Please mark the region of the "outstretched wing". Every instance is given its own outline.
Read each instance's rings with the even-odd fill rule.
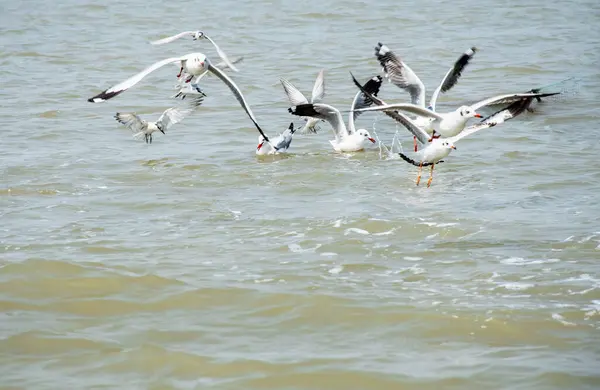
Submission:
[[[217,67],[222,70],[229,68],[229,67],[225,61],[222,61],[214,65]],[[231,63],[236,64],[242,62],[244,59],[243,55],[239,57],[237,57],[232,60],[231,59]]]
[[[340,112],[335,107],[321,103],[316,103],[314,104],[311,103],[307,104],[303,104],[291,107],[288,110],[291,114],[306,117],[311,117],[324,120],[330,123],[333,129],[335,135],[338,140],[349,135]]]
[[[444,93],[448,91],[455,86],[462,74],[462,72],[466,67],[475,54],[477,50],[474,46],[461,55],[452,68],[447,72],[439,86],[437,87],[432,96],[430,102],[430,107],[434,112],[436,109],[436,104],[440,93]]]
[[[315,81],[315,83],[313,87],[311,98],[311,103],[316,103],[321,100],[322,100],[325,94],[324,71],[325,70],[321,70],[318,75]]]
[[[147,125],[146,121],[142,120],[139,116],[134,113],[121,113],[117,112],[114,117],[118,122],[122,124],[126,127],[130,129],[132,132],[137,133],[144,130]]]
[[[107,89],[93,97],[88,99],[88,102],[96,103],[108,100],[116,96],[135,85],[152,72],[162,67],[167,64],[179,61],[181,61],[181,57],[172,57],[157,62],[153,64],[139,73],[131,77],[126,80]]]
[[[371,96],[376,96],[379,92],[382,82],[382,77],[378,75],[371,78],[365,84],[361,86],[351,73],[350,73],[355,83],[359,87],[360,91],[356,93],[351,106],[351,113],[349,117],[349,127],[350,131],[355,131],[355,120],[363,113],[359,111],[354,110],[365,108],[371,106],[374,102]]]
[[[188,98],[179,106],[170,108],[164,111],[157,121],[157,123],[160,123],[163,131],[165,131],[171,127],[175,124],[181,122],[185,117],[189,115],[193,112],[203,103],[205,95],[198,95],[194,94],[192,95],[185,95],[184,98]]]
[[[259,132],[263,137],[265,141],[273,146],[270,142],[269,138],[264,132],[258,123],[251,109],[247,103],[243,95],[237,85],[222,71],[214,66],[209,62],[208,66],[208,70],[220,79],[227,85],[249,117]]]
[[[489,116],[478,123],[465,129],[457,135],[450,138],[453,143],[480,130],[498,125],[516,117],[526,111],[535,97],[527,97],[513,103]]]
[[[398,87],[407,90],[411,97],[411,103],[425,107],[425,87],[420,78],[385,45],[379,43],[375,48],[375,55],[386,73],[386,78]]]
[[[407,103],[396,103],[394,104],[389,104],[377,106],[369,107],[358,110],[362,112],[369,111],[395,111],[399,110],[411,113],[420,116],[442,120],[445,118],[439,114],[425,108],[413,104]]]
[[[470,106],[475,111],[482,107],[492,105],[504,104],[508,104],[521,101],[521,99],[526,98],[541,98],[556,95],[560,93],[532,93],[521,93],[500,95],[489,98],[475,103]]]
[[[282,85],[290,103],[293,106],[304,104],[309,104],[308,100],[294,85],[285,78],[281,78],[280,81]]]
[[[156,45],[160,45],[172,42],[183,37],[188,36],[192,36],[192,37],[198,32],[196,31],[186,31],[175,35],[161,39],[149,42],[151,43],[149,44]]]
[[[227,56],[220,48],[216,43],[216,42],[212,40],[209,36],[205,35],[204,36],[205,38],[210,41],[216,50],[219,56],[227,65],[230,69],[236,72],[240,72],[239,71],[228,58]]]

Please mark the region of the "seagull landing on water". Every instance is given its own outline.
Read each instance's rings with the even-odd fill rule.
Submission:
[[[207,72],[211,72],[227,85],[238,101],[252,122],[266,142],[270,144],[270,140],[258,123],[251,109],[237,85],[222,71],[213,65],[205,55],[201,53],[193,53],[180,57],[167,58],[152,65],[141,72],[87,100],[93,103],[102,102],[112,98],[118,95],[137,84],[145,77],[154,71],[168,64],[177,62],[179,61],[186,72],[194,75],[198,79]],[[198,87],[197,91],[201,94],[203,94]],[[184,93],[183,98],[186,98]]]
[[[160,45],[172,42],[181,38],[188,36],[192,37],[194,41],[202,39],[206,39],[211,42],[226,67],[229,68],[235,72],[240,72],[234,65],[234,63],[241,61],[241,58],[233,61],[230,61],[227,56],[220,48],[215,41],[201,31],[185,31],[172,36],[150,42],[153,45]],[[179,78],[183,69],[182,68],[178,76]]]
[[[288,128],[281,134],[276,138],[272,138],[271,145],[264,146],[265,141],[263,136],[259,135],[258,145],[256,151],[256,155],[271,155],[275,154],[284,153],[288,150],[290,146],[295,132],[294,125],[292,121]]]
[[[353,152],[363,150],[367,142],[375,143],[376,142],[366,129],[356,129],[355,124],[355,120],[361,113],[357,111],[351,112],[349,116],[348,126],[347,128],[339,110],[332,106],[320,103],[303,104],[291,107],[288,110],[291,114],[304,117],[312,117],[327,121],[332,127],[336,139],[329,141],[336,152]],[[351,110],[370,106],[374,102],[370,98],[360,91],[355,96],[352,102]],[[363,87],[365,91],[373,95],[377,95],[381,86],[382,80],[381,76],[375,76],[366,82]]]
[[[159,131],[163,134],[174,125],[182,121],[187,116],[194,112],[203,102],[205,96],[197,95],[186,100],[185,103],[178,106],[169,108],[165,110],[156,122],[149,122],[141,118],[136,113],[124,113],[116,112],[115,119],[133,132],[133,137],[137,138],[143,135],[146,142],[151,144],[153,139],[152,133]]]
[[[407,128],[422,145],[427,145],[424,149],[420,151],[418,161],[410,158],[403,153],[399,153],[400,157],[407,162],[411,164],[419,167],[419,171],[416,184],[419,185],[421,177],[422,168],[425,166],[431,166],[430,176],[427,185],[429,188],[433,178],[433,171],[436,164],[449,155],[452,150],[456,150],[455,143],[461,139],[480,130],[492,127],[514,118],[527,110],[532,101],[539,96],[529,96],[514,102],[507,107],[500,110],[484,119],[480,122],[465,129],[457,135],[447,138],[438,138],[432,139],[429,134],[406,115],[396,111],[386,111],[386,114]],[[354,83],[364,94],[370,98],[377,104],[383,104],[382,100],[367,91],[353,78]]]
[[[296,87],[285,78],[281,78],[280,81],[291,105],[294,106],[311,103],[316,103],[321,101],[325,94],[324,74],[324,70],[321,70],[317,76],[313,88],[310,103],[308,100]],[[300,130],[300,134],[312,133],[315,134],[318,130],[316,126],[320,119],[309,117],[303,118],[308,123]]]

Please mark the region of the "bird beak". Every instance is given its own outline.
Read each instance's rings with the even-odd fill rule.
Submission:
[[[259,143],[257,147],[257,151],[261,149],[261,148],[264,144],[264,140],[263,142]]]
[[[473,115],[475,116],[473,117],[479,118],[483,118],[483,116],[477,113]]]
[[[455,150],[456,150],[456,147],[453,145],[450,147]]]
[[[160,132],[164,134],[166,133],[161,129],[159,129]]]
[[[376,143],[376,140],[372,138],[368,138],[370,142],[371,141],[372,143]]]

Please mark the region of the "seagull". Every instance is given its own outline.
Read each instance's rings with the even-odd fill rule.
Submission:
[[[87,100],[94,103],[103,102],[116,96],[135,85],[152,72],[170,63],[174,63],[179,61],[187,73],[194,75],[197,79],[209,71],[219,78],[228,86],[259,132],[263,137],[266,142],[270,144],[270,140],[258,123],[251,109],[247,103],[242,93],[235,83],[222,71],[218,68],[212,65],[208,58],[203,53],[193,53],[180,57],[173,57],[162,60],[152,65],[141,72]],[[195,88],[199,93],[203,94],[199,88]],[[272,144],[271,146],[278,150]]]
[[[320,103],[311,103],[293,106],[287,110],[292,114],[299,116],[306,116],[324,120],[330,123],[334,132],[335,140],[330,140],[330,142],[336,152],[353,152],[363,150],[367,140],[375,144],[375,140],[366,129],[359,129],[357,130],[354,123],[360,112],[356,111],[350,114],[347,128],[339,110],[332,106]],[[381,86],[382,80],[381,76],[375,76],[361,86],[366,91],[373,95],[377,95]],[[373,100],[360,91],[354,97],[351,108],[353,110],[362,107],[367,107],[373,104]]]
[[[375,55],[383,68],[387,79],[392,83],[399,87],[408,91],[411,97],[411,103],[419,106],[425,109],[425,86],[418,76],[413,72],[411,68],[407,65],[386,46],[379,42],[375,49]],[[441,82],[432,95],[427,109],[435,112],[437,100],[440,94],[448,91],[456,85],[463,71],[470,62],[477,50],[475,46],[467,50],[456,60],[454,64],[447,72]],[[433,119],[426,117],[417,117],[415,121],[419,126],[431,129],[430,123]],[[417,151],[416,146],[416,137],[415,140],[415,151]]]
[[[228,68],[232,69],[235,72],[239,72],[239,71],[228,58],[226,54],[222,51],[215,41],[201,31],[185,31],[169,37],[149,42],[153,45],[160,45],[172,42],[179,39],[187,36],[191,36],[194,41],[202,39],[206,39],[210,41],[216,50],[220,58],[221,58]]]
[[[118,95],[137,84],[148,75],[156,70],[161,68],[167,64],[179,62],[181,67],[187,73],[198,79],[202,77],[208,70],[215,69],[203,53],[191,53],[180,57],[173,57],[161,60],[153,64],[137,74],[120,83],[113,86],[107,89],[93,97],[88,99],[88,102],[97,103],[108,100]],[[197,90],[201,92],[198,86]],[[195,86],[197,84],[191,83]]]
[[[311,103],[316,103],[322,100],[325,94],[324,75],[324,70],[321,70],[318,74],[314,84],[310,102],[308,100],[294,85],[285,78],[281,78],[280,81],[291,105],[294,106]],[[318,132],[316,126],[320,119],[310,117],[308,118],[303,118],[307,122],[300,132],[302,134]]]
[[[292,141],[293,136],[296,131],[294,128],[293,122],[291,122],[288,128],[281,134],[276,138],[272,139],[271,143],[274,147],[270,145],[267,147],[263,147],[265,142],[263,135],[259,135],[259,143],[256,150],[256,155],[269,155],[287,152],[288,149]]]
[[[447,113],[437,113],[410,103],[385,104],[379,106],[356,109],[359,111],[396,111],[400,110],[412,113],[422,117],[433,118],[429,126],[423,128],[430,135],[430,139],[437,138],[441,136],[445,138],[455,136],[464,130],[467,122],[471,118],[484,118],[475,111],[490,104],[499,104],[520,101],[522,99],[543,97],[554,95],[552,94],[526,93],[500,95],[486,99],[469,106],[462,106],[455,110]],[[434,135],[438,133],[438,137]]]
[[[407,162],[420,168],[419,169],[416,185],[420,183],[422,168],[425,166],[431,166],[430,176],[426,187],[430,187],[433,177],[433,171],[436,164],[449,155],[452,150],[456,150],[455,143],[461,139],[478,131],[484,129],[498,125],[516,117],[528,109],[533,100],[539,97],[546,97],[539,94],[536,96],[523,97],[519,100],[487,117],[480,122],[465,129],[460,133],[452,137],[446,138],[438,138],[432,139],[429,134],[406,115],[400,112],[394,111],[386,111],[385,113],[406,127],[422,145],[427,145],[424,149],[419,152],[420,157],[418,161],[414,160],[402,153],[399,153],[400,157]],[[368,97],[376,104],[383,105],[383,101],[364,89],[353,76],[354,84]]]
[[[117,112],[114,117],[118,122],[122,124],[133,132],[133,137],[137,138],[143,135],[147,144],[151,144],[153,139],[152,135],[155,131],[159,131],[165,134],[165,131],[170,128],[175,124],[181,122],[184,118],[192,113],[203,103],[204,95],[199,95],[187,100],[185,104],[169,108],[163,112],[156,122],[149,122],[141,118],[136,113],[125,113]]]

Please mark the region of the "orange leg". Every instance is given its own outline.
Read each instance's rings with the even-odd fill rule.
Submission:
[[[416,185],[418,186],[420,182],[422,170],[423,165],[422,161],[419,166],[418,177],[417,175]]]
[[[418,151],[417,140],[416,136],[412,137],[414,138],[414,151],[416,152]]]
[[[431,166],[430,174],[430,178],[428,180],[427,187],[429,188],[431,184],[433,177],[433,172],[435,164],[434,162]]]

